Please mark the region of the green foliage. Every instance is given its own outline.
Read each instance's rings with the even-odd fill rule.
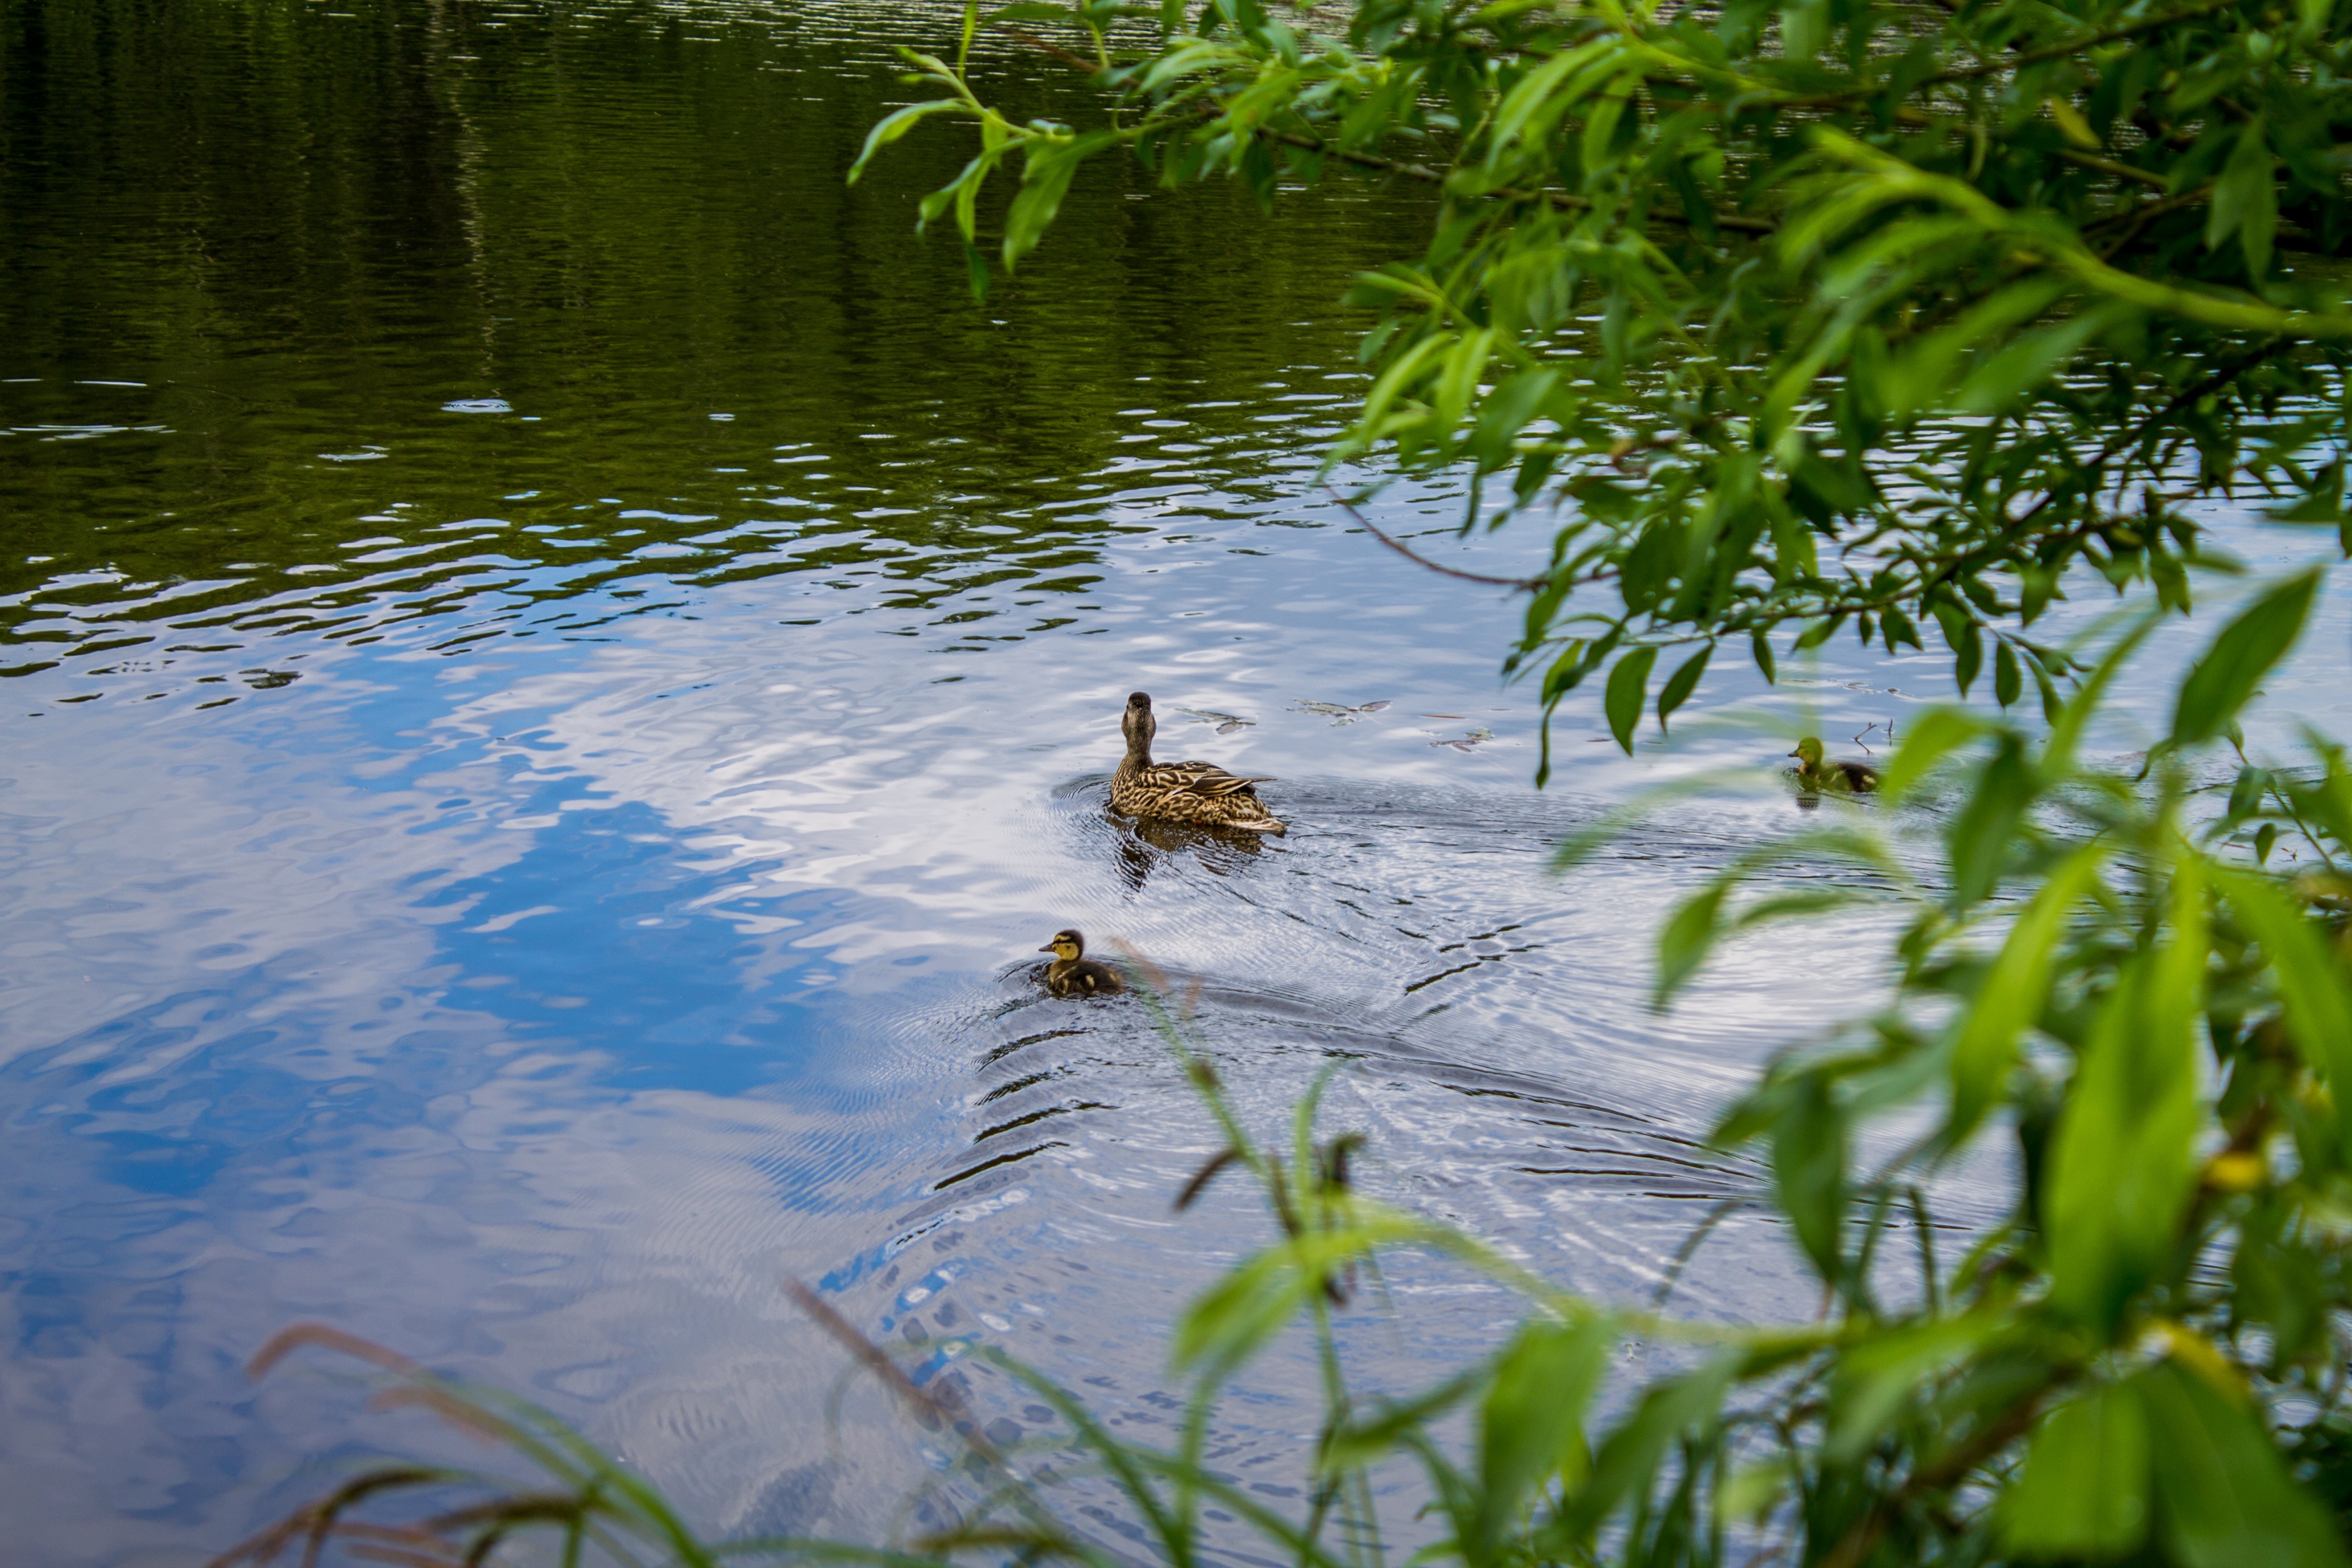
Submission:
[[[2281,517],[2343,525],[2340,460],[2326,447],[2342,423],[2352,321],[2336,258],[2352,240],[2338,148],[2352,135],[2347,20],[2327,0],[1937,5],[1813,0],[1681,8],[1620,0],[1470,5],[1383,0],[1297,13],[1249,0],[1197,6],[971,9],[964,36],[1000,23],[1098,84],[1098,124],[1017,123],[992,108],[969,60],[908,53],[912,83],[940,94],[877,125],[867,153],[929,112],[978,122],[978,155],[922,208],[980,242],[982,187],[1016,154],[1023,169],[997,247],[1009,268],[1037,243],[1077,162],[1124,149],[1172,183],[1235,175],[1270,202],[1282,184],[1348,167],[1433,184],[1442,198],[1423,252],[1362,275],[1352,300],[1381,314],[1364,342],[1377,377],[1332,461],[1382,456],[1405,474],[1467,473],[1466,529],[1538,512],[1558,527],[1551,569],[1509,662],[1541,678],[1547,710],[1615,656],[1604,707],[1623,745],[1658,647],[1746,634],[1769,679],[1775,632],[1813,647],[1847,625],[1894,651],[1936,623],[1965,693],[1989,661],[2003,708],[2033,685],[2050,707],[2075,669],[2030,628],[2080,566],[2187,609],[2189,567],[2213,558],[2184,500],[2247,481],[2287,497]],[[1058,14],[1079,27],[1069,47],[1025,30]],[[1668,685],[1660,724],[1689,691]]]
[[[2172,738],[2174,744],[2190,744],[2210,739],[2230,727],[2258,683],[2297,640],[2319,582],[2318,572],[2300,574],[2266,594],[2250,612],[2238,617],[2191,672],[2179,691]]]

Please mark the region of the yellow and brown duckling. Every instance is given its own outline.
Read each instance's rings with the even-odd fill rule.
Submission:
[[[1085,943],[1082,933],[1072,928],[1056,932],[1039,951],[1054,954],[1054,962],[1048,965],[1045,982],[1049,993],[1057,997],[1080,997],[1118,994],[1125,989],[1123,979],[1112,966],[1084,957]]]
[[[1121,721],[1127,752],[1111,782],[1110,800],[1113,809],[1137,818],[1169,820],[1276,835],[1286,834],[1286,825],[1272,816],[1255,794],[1254,784],[1273,781],[1265,777],[1242,777],[1204,761],[1154,763],[1150,752],[1157,724],[1148,693],[1131,693]]]
[[[1825,761],[1822,744],[1817,737],[1806,736],[1789,755],[1800,760],[1795,777],[1805,786],[1844,794],[1867,794],[1876,791],[1879,782],[1878,771],[1865,763],[1851,761]]]

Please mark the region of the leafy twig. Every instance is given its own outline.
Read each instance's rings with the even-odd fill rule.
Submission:
[[[1461,580],[1524,591],[1536,591],[1547,585],[1549,578],[1508,578],[1468,572],[1429,560],[1382,531],[1329,485],[1325,484],[1326,492],[1357,523],[1381,543],[1427,570]]]

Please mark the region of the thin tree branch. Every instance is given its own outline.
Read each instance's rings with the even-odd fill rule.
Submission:
[[[2100,261],[2109,264],[2136,240],[2149,223],[2167,213],[2194,205],[2210,199],[2212,188],[2210,183],[2194,191],[2147,202],[2136,208],[2115,214],[2084,228],[2082,232],[2085,238],[2117,223],[2124,225],[2122,231],[2100,254]]]
[[[2237,0],[2207,0],[2204,4],[2063,43],[2028,51],[1971,68],[1964,68],[1928,78],[1921,84],[1972,79],[2063,58],[2107,43],[2118,41],[2198,18],[2237,4]]]
[[[2136,182],[2158,190],[2169,190],[2169,182],[2163,175],[2091,153],[2071,148],[2055,149],[2055,155],[2064,161],[2119,179]]]
[[[1470,582],[1526,591],[1540,589],[1548,584],[1549,578],[1507,578],[1467,572],[1432,561],[1381,531],[1328,483],[1322,487],[1331,498],[1357,523],[1384,545],[1432,572]]]
[[[1383,171],[1424,183],[1444,184],[1447,175],[1424,164],[1402,163],[1376,155],[1333,147],[1322,140],[1260,126],[1255,132],[1262,139],[1335,158],[1356,166]],[[1594,205],[1590,200],[1562,192],[1499,186],[1483,194],[1493,199],[1543,202],[1561,210],[1587,211]],[[1717,228],[1761,236],[1775,233],[1779,226],[1771,221],[1717,210],[1711,215]],[[1651,219],[1686,227],[1695,226],[1687,213],[1654,208],[1646,216]]]
[[[1336,159],[1352,166],[1391,174],[1420,183],[1444,184],[1446,174],[1430,166],[1333,146],[1323,139],[1261,125],[1252,128],[1257,139]],[[1563,192],[1503,187],[1484,194],[1496,199],[1545,202],[1562,210],[1591,210],[1591,201]],[[1006,28],[1006,36],[1089,74],[1099,75],[1101,68],[1096,63],[1024,31]],[[1712,215],[1717,229],[1765,236],[1776,232],[1778,225],[1769,220],[1717,211]],[[1652,219],[1685,227],[1695,226],[1688,214],[1654,209],[1645,216]]]
[[[1104,68],[1097,63],[1024,31],[1013,28],[1005,28],[1006,36],[1064,62],[1090,75],[1099,75]]]
[[[2239,356],[2234,362],[2227,362],[2177,394],[2158,410],[2109,439],[2094,457],[2082,466],[2084,471],[2102,469],[2165,419],[2205,396],[2226,386],[2241,374],[2299,344],[2301,340],[2280,336],[2257,350]],[[2053,489],[2016,521],[2013,530],[2030,522],[2056,500],[2059,492]]]
[[[1969,67],[1957,68],[1922,79],[1912,89],[1979,79],[2070,56],[2105,44],[2159,30],[2177,24],[2202,17],[2237,4],[2239,0],[2209,0],[2204,4],[2158,17]],[[1884,84],[1849,89],[1835,92],[1778,99],[1781,107],[1831,107],[1864,100],[1884,92]],[[2246,110],[2225,100],[2221,106],[2234,118],[2246,119]],[[1955,0],[1935,0],[1943,8],[1956,14],[1963,7]],[[1896,111],[1906,119],[1922,111],[1913,109]]]

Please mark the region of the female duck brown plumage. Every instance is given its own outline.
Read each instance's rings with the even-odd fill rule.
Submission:
[[[1114,809],[1130,816],[1214,826],[1281,836],[1287,826],[1272,816],[1255,795],[1255,783],[1273,781],[1266,777],[1240,777],[1213,763],[1196,760],[1154,763],[1150,753],[1157,725],[1148,694],[1137,691],[1130,696],[1121,722],[1128,750],[1111,782],[1110,801]]]

